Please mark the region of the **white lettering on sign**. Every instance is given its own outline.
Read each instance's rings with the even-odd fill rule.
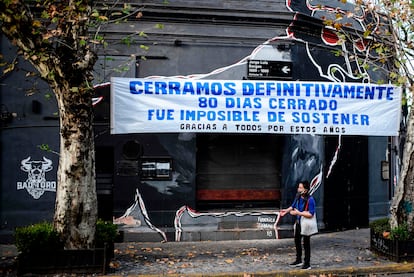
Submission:
[[[258,220],[258,228],[261,229],[265,229],[263,230],[270,229],[274,229],[275,227],[276,217],[263,216],[259,216],[257,220]]]
[[[274,217],[258,217],[258,222],[263,223],[274,223],[276,222],[276,218]]]

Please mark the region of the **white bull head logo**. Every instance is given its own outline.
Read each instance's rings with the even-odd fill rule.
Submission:
[[[17,183],[17,189],[26,189],[30,195],[32,195],[34,199],[38,199],[43,195],[45,191],[56,191],[56,182],[47,182],[45,177],[45,173],[53,169],[51,160],[44,157],[42,161],[31,161],[31,156],[21,161],[21,170],[28,173],[28,177],[26,181]]]

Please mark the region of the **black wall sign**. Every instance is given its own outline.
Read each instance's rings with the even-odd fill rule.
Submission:
[[[255,60],[248,60],[248,78],[251,79],[292,79],[292,62],[282,61],[277,61]]]

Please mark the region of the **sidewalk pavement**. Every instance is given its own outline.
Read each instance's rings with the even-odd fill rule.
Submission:
[[[105,276],[243,276],[314,276],[318,277],[337,276],[383,276],[398,273],[402,276],[414,276],[414,262],[396,263],[377,255],[369,250],[369,229],[357,229],[340,232],[317,234],[311,238],[312,255],[311,260],[312,270],[302,270],[289,267],[289,263],[295,259],[295,250],[292,238],[281,239],[229,241],[177,242],[156,243],[152,242],[126,243],[116,243],[115,248],[115,256],[111,264],[111,271]],[[2,258],[0,265],[13,259],[17,253],[14,247],[9,245],[0,245]],[[12,276],[13,272],[0,271],[3,275]]]

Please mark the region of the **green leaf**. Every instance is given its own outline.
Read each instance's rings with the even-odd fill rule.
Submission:
[[[141,32],[140,31],[138,35],[141,37],[148,37],[146,33],[142,31]]]
[[[122,13],[126,14],[130,14],[131,9],[131,5],[130,4],[124,3],[124,6],[122,10]]]
[[[123,38],[122,37],[121,42],[129,47],[133,42],[133,39],[129,36],[127,36]]]
[[[99,17],[99,12],[97,10],[93,10],[91,14],[91,16],[96,18]]]
[[[140,45],[140,48],[146,51],[150,50],[149,49],[149,46],[144,45]]]
[[[368,37],[371,33],[371,31],[370,30],[366,30],[363,35],[364,37]]]
[[[45,19],[49,19],[50,17],[49,13],[47,11],[43,10],[41,14],[41,18]]]
[[[52,94],[50,93],[46,93],[45,95],[45,99],[49,100],[52,99]]]
[[[164,28],[164,24],[158,23],[155,25],[155,28],[159,29],[163,29]]]

